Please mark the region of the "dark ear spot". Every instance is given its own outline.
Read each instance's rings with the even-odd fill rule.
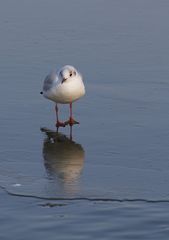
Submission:
[[[73,73],[76,77],[76,71],[75,71]]]

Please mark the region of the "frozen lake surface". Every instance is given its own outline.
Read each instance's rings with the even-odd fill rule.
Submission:
[[[168,25],[169,17],[168,13],[169,5],[167,1],[148,0],[138,1],[131,0],[107,1],[94,0],[90,1],[60,1],[48,0],[12,1],[8,0],[0,4],[0,29],[1,35],[0,54],[0,80],[1,84],[0,105],[1,115],[0,122],[1,136],[0,157],[1,215],[0,239],[7,239],[46,239],[82,239],[113,239],[168,239],[169,233],[169,219],[167,212],[169,204],[169,97],[169,50],[168,46],[169,36]],[[53,67],[58,69],[65,64],[71,64],[77,67],[83,75],[86,88],[86,96],[73,105],[73,112],[80,124],[73,127],[73,140],[70,140],[70,131],[69,126],[56,132],[54,104],[44,99],[40,94],[43,79]],[[68,116],[68,106],[60,106],[62,118],[66,120]]]

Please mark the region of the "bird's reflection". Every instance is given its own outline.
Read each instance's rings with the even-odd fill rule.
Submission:
[[[69,138],[61,133],[57,132],[44,128],[40,130],[46,134],[46,138],[44,139],[43,148],[43,152],[44,164],[47,171],[48,175],[54,179],[57,186],[57,189],[62,192],[70,193],[74,193],[78,191],[79,190],[79,186],[78,185],[80,176],[83,168],[84,160],[84,151],[81,145],[73,141]]]

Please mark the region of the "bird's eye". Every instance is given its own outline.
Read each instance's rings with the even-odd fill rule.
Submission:
[[[70,76],[72,76],[72,72],[70,72]]]

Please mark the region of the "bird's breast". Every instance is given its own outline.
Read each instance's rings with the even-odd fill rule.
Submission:
[[[61,103],[64,104],[76,101],[77,100],[83,96],[84,96],[85,92],[85,88],[82,80],[77,80],[79,81],[74,80],[76,81],[68,81],[63,83],[63,84],[61,83],[54,88],[53,88],[46,92],[46,95],[43,95],[47,98],[57,103]]]

